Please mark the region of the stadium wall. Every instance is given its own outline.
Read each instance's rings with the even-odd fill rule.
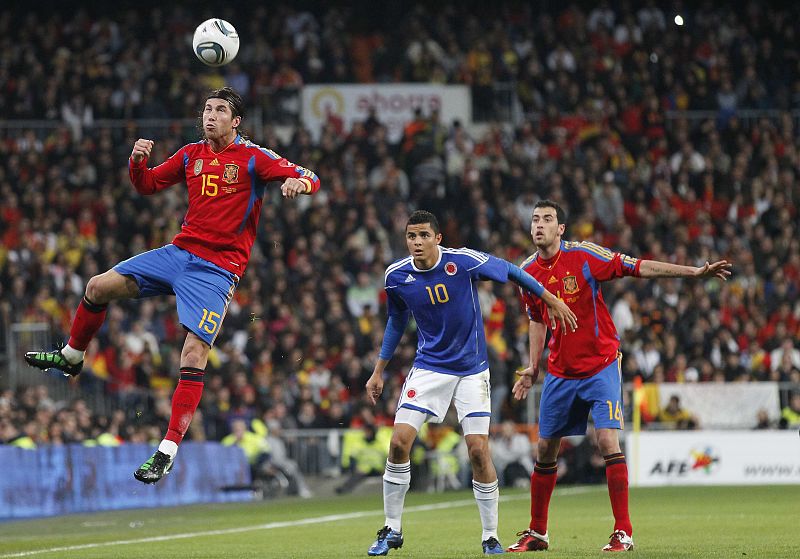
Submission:
[[[247,501],[253,498],[250,490],[229,491],[224,488],[247,487],[251,482],[250,469],[243,452],[237,447],[224,447],[217,443],[187,443],[181,445],[180,455],[171,473],[157,484],[145,486],[133,479],[133,472],[154,449],[145,444],[127,444],[116,447],[85,447],[77,444],[43,447],[33,450],[0,445],[0,463],[5,465],[0,481],[0,519],[5,520],[117,509],[182,505],[199,503]]]

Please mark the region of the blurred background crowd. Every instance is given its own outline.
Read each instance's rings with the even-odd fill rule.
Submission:
[[[795,27],[799,7],[751,2],[731,9],[706,2],[683,12],[686,24],[678,27],[660,2],[545,3],[540,12],[524,1],[465,10],[458,4],[404,6],[393,2],[382,12],[338,5],[306,11],[286,5],[250,8],[246,19],[237,16],[236,2],[221,5],[221,13],[201,15],[188,8],[160,6],[110,13],[104,8],[4,10],[0,18],[0,186],[0,345],[10,323],[47,322],[57,339],[66,332],[87,280],[129,257],[171,241],[187,208],[185,190],[178,185],[151,198],[137,195],[127,179],[127,159],[138,136],[157,140],[151,164],[159,163],[198,134],[192,127],[155,125],[140,119],[195,118],[205,91],[225,83],[239,90],[261,122],[244,121],[242,127],[264,131],[253,141],[317,172],[323,183],[319,194],[296,202],[281,201],[277,187],[268,192],[251,261],[234,298],[210,360],[202,404],[188,437],[195,440],[219,440],[230,433],[233,419],[258,420],[277,429],[390,425],[405,372],[413,360],[416,341],[411,331],[392,360],[383,400],[372,411],[362,393],[380,347],[385,316],[383,273],[388,264],[405,255],[404,226],[411,209],[425,208],[439,215],[446,246],[469,246],[518,263],[533,251],[528,230],[533,206],[542,197],[557,201],[568,211],[567,239],[592,241],[632,256],[695,265],[724,258],[734,261],[734,276],[728,283],[624,280],[605,285],[604,294],[623,342],[625,380],[641,375],[647,382],[800,382],[800,248],[797,207],[800,196],[800,54]],[[125,441],[156,441],[165,427],[184,336],[171,297],[111,304],[106,323],[87,353],[79,388],[112,398],[118,409],[108,414],[93,413],[82,400],[54,402],[42,387],[0,393],[0,442],[26,436],[37,444],[91,441],[106,433]],[[407,125],[401,143],[388,143],[385,126],[374,115],[346,130],[333,114],[318,135],[297,123],[296,94],[305,83],[402,81],[470,84],[478,126],[469,127],[420,111]],[[513,286],[485,283],[480,292],[490,350],[495,420],[520,420],[522,409],[508,398],[514,370],[527,361],[527,321]],[[213,14],[237,25],[243,44],[235,62],[217,71],[200,68],[188,45],[195,24]],[[523,117],[516,122],[498,122],[498,83],[519,102]],[[24,119],[47,120],[48,126],[13,125]],[[102,125],[103,119],[124,119],[124,125]],[[278,124],[290,126],[290,134],[279,134]]]

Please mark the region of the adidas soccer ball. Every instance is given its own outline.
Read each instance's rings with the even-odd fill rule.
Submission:
[[[232,61],[237,55],[239,48],[239,37],[234,27],[227,21],[217,18],[213,18],[205,21],[196,28],[193,38],[193,49],[198,59],[207,65],[215,67],[224,65]]]

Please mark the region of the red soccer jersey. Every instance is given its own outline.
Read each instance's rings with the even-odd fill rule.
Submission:
[[[270,181],[297,178],[310,186],[310,193],[317,192],[321,183],[314,173],[289,161],[270,150],[261,147],[238,135],[234,141],[219,153],[213,151],[206,140],[186,145],[157,167],[147,168],[146,159],[136,164],[129,158],[129,173],[131,181],[138,192],[148,196],[174,184],[185,181],[188,189],[188,209],[180,231],[173,240],[173,244],[240,276],[246,268],[255,236],[266,185]]]
[[[562,241],[559,252],[550,260],[544,260],[535,253],[520,266],[552,293],[563,300],[577,316],[578,328],[575,332],[562,333],[561,328],[551,331],[549,346],[548,373],[564,378],[584,378],[592,376],[607,366],[618,355],[619,337],[600,290],[601,282],[625,276],[638,276],[640,260],[620,253],[615,253],[591,242],[574,242]],[[547,308],[540,299],[524,291],[522,298],[531,321],[549,324]]]

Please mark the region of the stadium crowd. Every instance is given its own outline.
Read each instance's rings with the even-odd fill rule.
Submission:
[[[88,278],[139,252],[170,242],[186,209],[186,193],[176,186],[150,199],[136,195],[127,178],[127,159],[136,137],[155,138],[154,164],[160,162],[197,133],[177,126],[146,128],[135,119],[196,117],[202,93],[224,82],[245,93],[250,106],[263,108],[265,135],[252,140],[318,172],[324,186],[316,196],[295,203],[281,201],[276,189],[268,193],[251,262],[231,305],[209,365],[204,397],[189,438],[218,440],[228,434],[233,418],[260,419],[285,429],[359,426],[366,414],[362,392],[380,346],[384,318],[383,273],[386,265],[405,254],[404,227],[409,210],[423,207],[439,215],[446,246],[470,246],[519,263],[531,250],[529,224],[533,204],[542,197],[560,202],[569,213],[567,239],[593,241],[633,256],[693,264],[727,257],[735,263],[733,279],[725,284],[619,281],[604,290],[625,347],[624,375],[654,382],[746,382],[768,380],[800,382],[800,334],[798,214],[800,157],[800,61],[794,27],[797,6],[767,11],[754,1],[740,11],[705,3],[685,16],[688,25],[677,27],[654,1],[559,9],[537,13],[519,2],[488,13],[459,11],[458,6],[390,8],[383,14],[333,7],[314,13],[283,6],[271,11],[258,7],[241,24],[230,7],[218,15],[237,23],[245,40],[235,62],[217,72],[200,72],[185,43],[199,15],[180,7],[127,11],[115,18],[84,8],[62,19],[42,11],[0,14],[0,110],[6,119],[50,119],[52,128],[0,128],[0,323],[48,321],[56,335],[66,331]],[[172,302],[159,298],[111,305],[104,328],[89,348],[80,384],[113,397],[122,411],[95,416],[82,402],[53,402],[37,388],[0,394],[0,443],[25,434],[37,443],[81,441],[108,433],[126,440],[149,441],[164,430],[183,337]],[[374,116],[345,130],[333,116],[318,137],[299,126],[288,144],[271,128],[303,83],[326,82],[412,81],[471,84],[477,114],[492,117],[494,82],[512,83],[527,118],[513,126],[494,123],[475,129],[419,112],[398,145],[387,143],[385,126]],[[481,293],[491,357],[496,419],[519,417],[507,396],[514,370],[527,358],[527,322],[513,287],[486,284]],[[405,339],[389,368],[391,376],[373,421],[388,424],[406,371],[413,359],[415,340]],[[103,117],[129,119],[124,127],[92,126]],[[695,120],[669,111],[708,110],[709,117]],[[745,109],[775,109],[761,118],[746,117]]]

